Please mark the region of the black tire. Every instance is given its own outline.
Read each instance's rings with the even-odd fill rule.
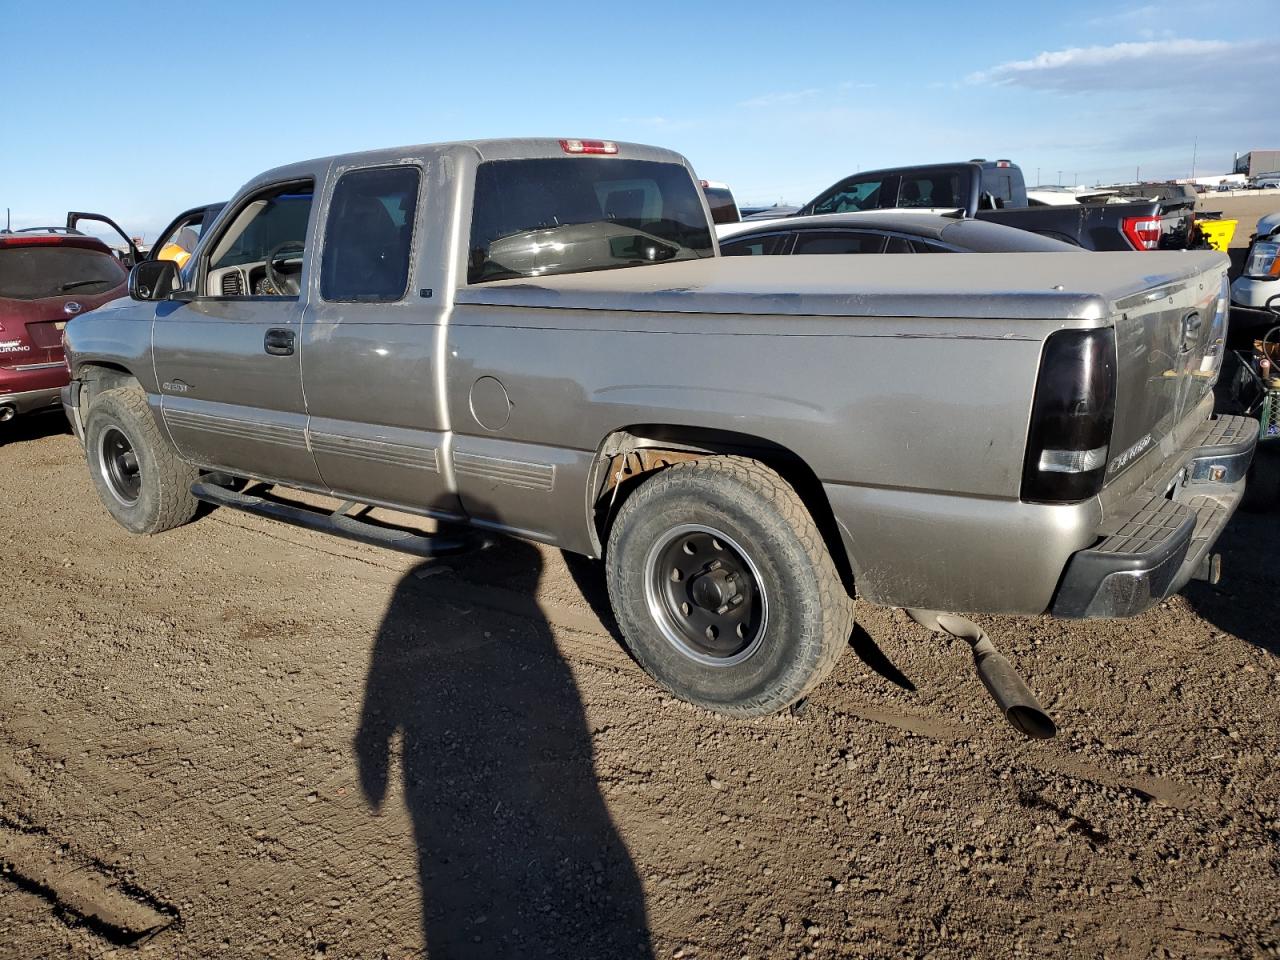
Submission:
[[[793,488],[776,471],[748,458],[724,456],[688,462],[666,468],[642,484],[627,498],[610,532],[606,561],[610,600],[628,646],[642,667],[662,686],[683,700],[722,714],[760,717],[797,703],[828,675],[847,646],[852,624],[852,604],[814,520]],[[730,633],[731,616],[738,616],[738,627]]]
[[[86,454],[94,486],[106,509],[121,526],[135,534],[153,534],[182,525],[195,515],[198,502],[190,493],[190,486],[198,477],[198,468],[180,459],[164,436],[148,405],[145,393],[137,386],[107,390],[93,400],[85,420]]]

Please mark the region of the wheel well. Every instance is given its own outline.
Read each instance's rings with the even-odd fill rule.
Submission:
[[[732,455],[750,457],[773,469],[794,488],[813,518],[850,596],[854,595],[853,570],[829,501],[819,479],[806,462],[792,451],[774,442],[748,434],[687,426],[645,424],[632,426],[610,434],[599,446],[590,480],[589,501],[594,531],[602,555],[618,512],[631,494],[654,473],[678,463],[714,456]]]
[[[83,365],[77,370],[76,379],[81,382],[80,404],[81,410],[87,410],[97,395],[108,390],[124,386],[139,385],[138,379],[124,367],[116,364],[95,362]]]

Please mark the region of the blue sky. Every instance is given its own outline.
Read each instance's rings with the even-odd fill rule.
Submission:
[[[742,202],[803,201],[846,173],[878,166],[982,157],[1014,159],[1033,180],[1093,182],[1188,175],[1196,140],[1197,173],[1227,173],[1234,151],[1280,147],[1280,0],[1254,0],[1246,10],[1211,2],[1029,4],[676,2],[616,3],[272,3],[219,0],[211,4],[0,0],[0,74],[6,79],[0,116],[0,207],[12,207],[14,226],[60,221],[68,209],[104,211],[135,232],[153,234],[182,208],[229,197],[245,179],[276,164],[335,152],[411,143],[511,135],[602,137],[662,144],[684,152],[703,178],[729,181]]]

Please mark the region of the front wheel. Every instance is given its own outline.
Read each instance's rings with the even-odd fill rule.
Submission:
[[[684,700],[720,713],[750,717],[772,713],[799,701],[830,672],[849,641],[852,605],[815,523],[794,489],[773,470],[745,457],[713,457],[668,467],[644,483],[627,499],[612,529],[608,545],[607,568],[611,602],[627,642],[640,664],[663,686]]]
[[[198,475],[197,468],[181,460],[163,435],[148,406],[145,393],[139,387],[121,387],[104,392],[93,400],[85,421],[86,454],[93,482],[100,499],[114,519],[129,531],[138,534],[154,534],[183,524],[194,516],[198,503],[189,490]]]

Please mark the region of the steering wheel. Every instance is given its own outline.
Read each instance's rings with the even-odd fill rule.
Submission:
[[[300,251],[305,249],[304,242],[296,240],[289,240],[275,246],[267,256],[265,262],[265,267],[268,280],[278,295],[287,296],[298,296],[300,292],[300,274],[286,274],[277,270],[275,265],[277,260],[281,259],[280,255],[285,249],[295,248]]]

